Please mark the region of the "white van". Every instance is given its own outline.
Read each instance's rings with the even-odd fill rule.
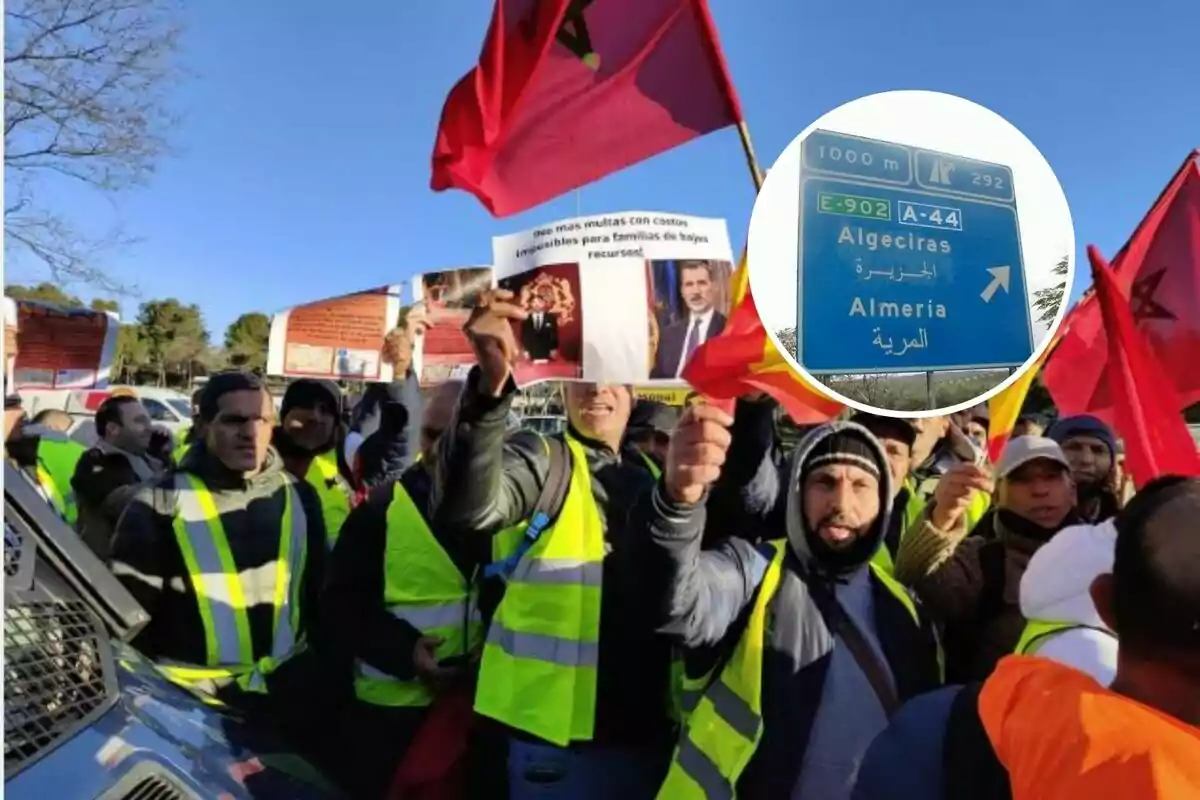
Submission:
[[[77,390],[23,390],[19,392],[26,414],[31,418],[41,411],[48,409],[55,409],[67,412],[76,420],[69,434],[77,440],[89,445],[96,439],[93,418],[100,405],[110,396],[123,393],[135,396],[145,407],[153,423],[173,433],[192,425],[190,398],[175,390],[156,387],[128,386],[111,386],[103,389]]]

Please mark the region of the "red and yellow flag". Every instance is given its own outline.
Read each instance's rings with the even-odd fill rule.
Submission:
[[[808,381],[784,359],[768,335],[758,314],[750,291],[746,258],[744,254],[741,262],[731,279],[731,312],[722,333],[699,346],[681,376],[700,392],[713,399],[726,400],[757,392],[764,392],[780,403],[796,424],[815,424],[834,418],[845,408],[842,404],[826,395],[821,389]]]

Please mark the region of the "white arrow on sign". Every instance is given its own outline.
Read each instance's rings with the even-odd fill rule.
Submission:
[[[1010,276],[1011,270],[1010,266],[996,266],[986,270],[993,276],[991,281],[983,291],[980,296],[985,303],[989,303],[999,288],[1003,288],[1006,293],[1009,293],[1010,283]]]

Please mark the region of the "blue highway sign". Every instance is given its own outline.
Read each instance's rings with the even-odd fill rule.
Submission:
[[[922,371],[1020,366],[1031,356],[1033,344],[1012,172],[1009,167],[887,142],[818,130],[803,141],[800,189],[797,324],[799,362],[814,374]]]

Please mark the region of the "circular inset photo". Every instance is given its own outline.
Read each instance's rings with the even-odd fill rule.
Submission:
[[[790,143],[769,170],[752,212],[747,245],[750,282],[758,312],[777,347],[800,371],[850,407],[894,416],[921,417],[968,409],[1001,390],[1034,365],[1063,317],[1074,271],[1075,234],[1065,194],[1046,159],[1016,127],[994,112],[961,97],[928,91],[893,91],[860,98],[827,113]]]

